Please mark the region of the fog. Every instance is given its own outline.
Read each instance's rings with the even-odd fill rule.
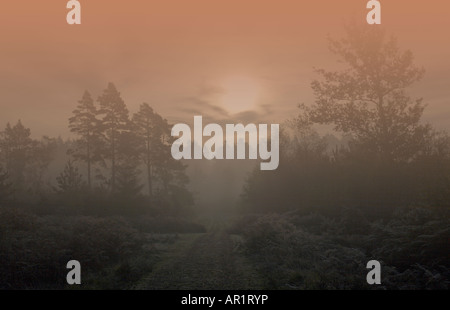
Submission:
[[[82,288],[95,289],[449,289],[450,186],[449,85],[448,36],[440,36],[449,21],[437,7],[410,5],[410,16],[422,16],[423,26],[404,17],[400,19],[386,18],[386,29],[348,23],[327,40],[325,32],[336,29],[335,11],[329,11],[316,21],[307,15],[323,11],[320,5],[314,5],[299,18],[290,10],[299,6],[288,1],[273,12],[265,4],[255,13],[251,1],[247,1],[236,14],[236,3],[223,4],[223,16],[204,15],[192,9],[185,11],[162,6],[162,10],[178,21],[172,25],[164,18],[136,18],[144,14],[131,5],[122,13],[114,3],[108,13],[78,29],[54,28],[55,19],[37,23],[43,37],[29,38],[35,15],[11,32],[0,55],[5,64],[0,73],[0,91],[0,289],[68,289],[66,262],[76,260],[83,266]],[[275,170],[261,170],[261,159],[174,159],[172,128],[178,123],[192,124],[193,116],[202,116],[205,124],[280,124],[279,143],[273,145],[281,159]],[[377,287],[366,281],[367,262],[374,259],[383,263],[383,281]],[[91,6],[93,11],[102,12],[100,0]],[[23,17],[36,6],[35,2],[24,8]],[[338,11],[343,10],[339,1],[329,5]],[[182,26],[193,17],[198,17],[185,30]],[[399,14],[405,8],[389,3]],[[305,28],[305,21],[322,26]],[[117,17],[122,14],[128,17],[128,23]],[[228,17],[238,18],[230,27]],[[152,25],[149,33],[138,31]],[[278,17],[267,22],[272,13]]]

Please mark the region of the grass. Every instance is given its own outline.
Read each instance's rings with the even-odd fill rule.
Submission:
[[[262,282],[259,275],[243,254],[239,251],[238,242],[239,237],[230,235],[222,231],[209,232],[209,233],[193,235],[184,235],[180,236],[180,241],[173,246],[161,259],[161,261],[147,277],[135,288],[140,289],[254,289],[260,288]]]

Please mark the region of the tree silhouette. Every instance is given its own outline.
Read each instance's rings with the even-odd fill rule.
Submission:
[[[124,102],[113,83],[109,83],[103,94],[98,99],[100,106],[99,115],[102,116],[101,121],[101,127],[106,144],[104,152],[105,157],[111,160],[111,192],[115,193],[117,166],[120,155],[119,150],[119,141],[124,132],[130,131],[129,112]]]
[[[138,150],[141,160],[144,164],[147,170],[148,190],[150,197],[153,193],[153,181],[155,166],[159,162],[161,162],[160,155],[164,147],[163,140],[163,135],[166,131],[167,124],[159,114],[154,112],[154,110],[146,103],[141,104],[138,112],[133,115],[133,121],[135,129],[135,132],[141,143],[141,145]]]
[[[156,200],[164,201],[166,212],[179,212],[181,206],[185,206],[193,204],[193,199],[191,194],[185,187],[189,180],[185,172],[186,166],[182,162],[174,160],[170,153],[171,146],[174,140],[171,134],[171,125],[150,107],[147,103],[143,103],[140,107],[139,111],[133,115],[133,131],[139,140],[137,150],[140,160],[144,165],[147,171],[148,191],[150,196],[158,196]]]
[[[140,184],[138,176],[140,172],[136,166],[132,163],[130,164],[123,164],[118,167],[117,172],[116,197],[129,203],[134,201],[140,194],[142,189],[142,185]]]
[[[48,171],[48,167],[54,158],[57,147],[57,139],[45,136],[40,139],[32,141],[29,160],[27,162],[26,174],[25,175],[26,181],[35,195],[39,196],[41,191],[45,185],[44,182],[44,176]]]
[[[7,172],[3,170],[3,168],[4,167],[0,166],[0,203],[4,202],[9,198],[12,193],[12,185],[9,181],[9,176]]]
[[[8,123],[4,131],[1,135],[0,144],[2,152],[2,160],[4,161],[6,169],[10,177],[14,187],[19,190],[24,189],[25,177],[25,171],[27,164],[32,156],[33,145],[33,141],[31,138],[31,132],[29,128],[24,127],[20,120],[19,120],[16,125],[12,126]]]
[[[57,181],[58,187],[56,190],[57,192],[65,195],[66,196],[72,196],[81,192],[85,184],[83,181],[82,175],[79,173],[78,168],[74,166],[72,161],[69,160],[66,164],[63,171],[56,179]]]
[[[117,196],[129,201],[130,200],[136,198],[143,188],[139,177],[141,172],[139,169],[139,155],[140,141],[135,132],[133,124],[130,124],[130,131],[123,131],[119,136],[117,143],[116,178],[115,193]]]
[[[79,159],[87,164],[87,175],[88,187],[91,188],[91,167],[93,163],[99,160],[98,148],[96,148],[100,142],[100,123],[97,117],[98,112],[95,106],[92,98],[89,92],[85,91],[82,98],[78,103],[77,107],[73,112],[73,116],[69,120],[69,130],[79,136],[79,138],[76,142],[76,150],[69,150],[75,159]]]
[[[192,193],[185,187],[189,181],[189,178],[186,174],[186,170],[187,166],[181,161],[175,160],[171,155],[171,146],[176,138],[171,136],[171,125],[165,120],[163,121],[161,131],[161,147],[156,154],[155,159],[155,174],[158,178],[160,185],[158,193],[160,197],[159,198],[168,203],[166,211],[176,214],[187,210],[181,209],[194,204]]]
[[[413,100],[406,94],[405,89],[423,76],[424,70],[415,66],[413,62],[413,54],[409,51],[401,52],[394,38],[387,38],[384,32],[376,27],[347,27],[346,30],[347,36],[341,40],[330,40],[330,51],[337,56],[346,67],[340,71],[326,71],[322,69],[316,70],[322,79],[311,82],[316,99],[312,107],[301,106],[303,113],[298,122],[305,122],[334,125],[334,129],[351,135],[356,145],[367,151],[378,154],[382,157],[397,160],[401,159],[406,160],[414,156],[423,144],[430,127],[419,122],[425,107],[421,99]]]

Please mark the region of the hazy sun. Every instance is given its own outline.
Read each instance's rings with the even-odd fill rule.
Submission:
[[[257,101],[260,92],[260,88],[258,84],[255,80],[248,77],[242,76],[234,76],[223,79],[220,86],[223,88],[223,94],[221,98],[221,105],[227,110],[233,113],[239,112],[252,109],[255,105]]]

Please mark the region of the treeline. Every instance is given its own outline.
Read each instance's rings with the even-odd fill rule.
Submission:
[[[170,134],[171,124],[145,103],[141,104],[138,111],[131,115],[124,101],[113,84],[109,83],[107,87],[95,102],[90,93],[86,90],[73,112],[68,124],[71,132],[76,136],[76,140],[67,140],[45,137],[39,140],[32,139],[30,129],[25,127],[20,120],[13,126],[8,123],[4,131],[0,132],[0,204],[17,206],[22,205],[35,205],[43,212],[68,212],[78,214],[115,214],[120,215],[150,213],[161,213],[173,215],[184,213],[193,202],[192,194],[186,189],[188,179],[185,173],[186,166],[170,157],[170,147],[173,141]],[[52,166],[59,166],[60,171],[54,176],[54,171],[50,171]],[[61,163],[55,165],[62,157],[67,159],[62,169]]]
[[[248,212],[281,212],[295,210],[301,210],[303,214],[317,212],[328,215],[337,215],[348,209],[358,209],[373,217],[390,215],[396,208],[410,207],[448,208],[450,204],[450,153],[442,151],[441,146],[450,149],[449,138],[445,135],[437,135],[425,145],[423,151],[412,161],[396,161],[380,158],[377,154],[365,152],[345,144],[331,148],[327,143],[331,140],[329,136],[322,137],[312,132],[300,141],[294,136],[285,135],[282,148],[279,168],[269,175],[256,169],[252,172],[245,185],[243,194],[244,206]]]

